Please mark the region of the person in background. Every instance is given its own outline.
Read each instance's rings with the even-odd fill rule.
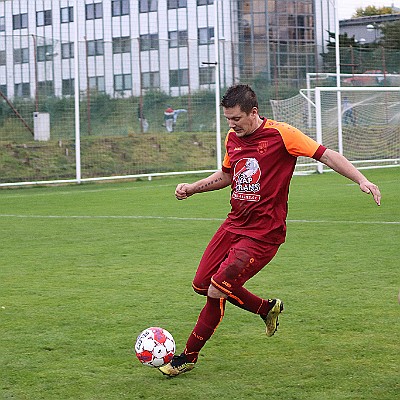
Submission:
[[[380,205],[381,195],[378,187],[372,183],[342,155],[319,144],[299,130],[285,123],[268,119],[259,115],[258,102],[255,92],[247,85],[238,84],[228,88],[221,102],[224,114],[230,128],[225,141],[226,150],[222,168],[209,176],[192,183],[179,183],[174,191],[177,200],[184,200],[195,194],[231,187],[231,211],[209,243],[198,266],[192,285],[195,292],[206,297],[205,304],[181,354],[175,356],[171,361],[158,369],[165,375],[173,377],[192,370],[196,364],[201,350],[214,333],[224,317],[226,301],[242,309],[259,316],[265,327],[266,336],[272,337],[278,328],[278,317],[284,308],[282,300],[276,298],[260,297],[245,288],[245,283],[265,267],[275,256],[281,244],[285,241],[289,186],[298,156],[306,156],[321,162],[356,183],[364,193],[371,194],[376,204]]]
[[[143,113],[143,108],[141,104],[139,104],[138,107],[138,119],[140,124],[141,130],[141,132],[146,133],[147,133],[149,128],[149,124]]]
[[[168,107],[164,112],[164,121],[165,127],[168,133],[172,133],[174,128],[174,110],[170,107]]]
[[[347,97],[344,97],[343,102],[343,120],[345,125],[348,125],[350,122],[354,127],[356,124],[356,122],[353,107],[351,103],[349,101]]]

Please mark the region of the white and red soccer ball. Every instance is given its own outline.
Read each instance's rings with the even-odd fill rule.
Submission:
[[[140,333],[137,338],[135,345],[135,349],[136,355],[140,362],[144,365],[157,368],[171,361],[175,352],[175,342],[172,335],[165,329],[158,327],[149,327]]]

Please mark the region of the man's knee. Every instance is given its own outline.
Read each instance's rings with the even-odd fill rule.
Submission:
[[[216,287],[211,284],[210,285],[208,289],[207,296],[213,298],[227,298],[228,296],[224,293],[216,288]]]
[[[194,291],[198,294],[206,296],[213,298],[227,298],[228,296],[213,285],[211,283],[207,283],[207,284],[203,282],[200,284],[194,281],[192,283],[192,287]]]
[[[202,287],[195,285],[195,284],[193,281],[192,286],[193,290],[198,294],[205,296],[207,296],[208,288],[209,287]]]

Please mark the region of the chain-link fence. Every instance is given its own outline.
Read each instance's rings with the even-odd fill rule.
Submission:
[[[11,38],[3,37],[6,50],[0,50],[0,66],[8,63],[7,59],[12,52],[12,68],[7,69],[7,79],[0,82],[0,162],[2,173],[0,181],[4,183],[32,182],[76,179],[78,159],[82,179],[109,177],[134,176],[209,170],[217,169],[218,146],[222,150],[226,124],[221,115],[222,139],[220,143],[216,132],[215,57],[212,43],[199,50],[198,42],[189,42],[186,36],[154,41],[150,35],[136,39],[120,37],[111,41],[97,40],[83,40],[76,44],[71,41],[59,41],[33,35],[25,35],[13,40],[13,50],[6,47]],[[221,94],[229,84],[241,82],[251,84],[258,94],[261,114],[272,118],[271,101],[292,97],[307,86],[307,75],[313,74],[313,86],[336,86],[333,52],[315,51],[314,47],[296,45],[296,52],[289,47],[270,43],[265,53],[265,41],[247,51],[248,57],[238,57],[239,49],[246,49],[248,43],[234,43],[224,40],[219,43],[220,56],[219,69]],[[341,56],[347,76],[341,83],[346,86],[400,85],[396,69],[400,63],[400,51],[377,46],[373,48],[341,48]],[[76,157],[76,135],[79,134],[80,154]],[[79,76],[79,92],[76,96],[75,70]],[[162,59],[160,48],[164,48],[169,58]],[[79,126],[77,130],[76,110],[79,110]],[[79,108],[74,102],[79,99]]]

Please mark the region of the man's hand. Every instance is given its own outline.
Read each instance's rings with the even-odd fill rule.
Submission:
[[[182,200],[194,194],[192,187],[193,186],[187,183],[180,183],[182,184],[178,184],[175,190],[175,196],[178,200]]]
[[[381,196],[380,190],[379,190],[378,186],[366,180],[367,181],[364,181],[360,182],[359,186],[362,191],[368,194],[372,194],[374,200],[378,206],[380,206]]]

